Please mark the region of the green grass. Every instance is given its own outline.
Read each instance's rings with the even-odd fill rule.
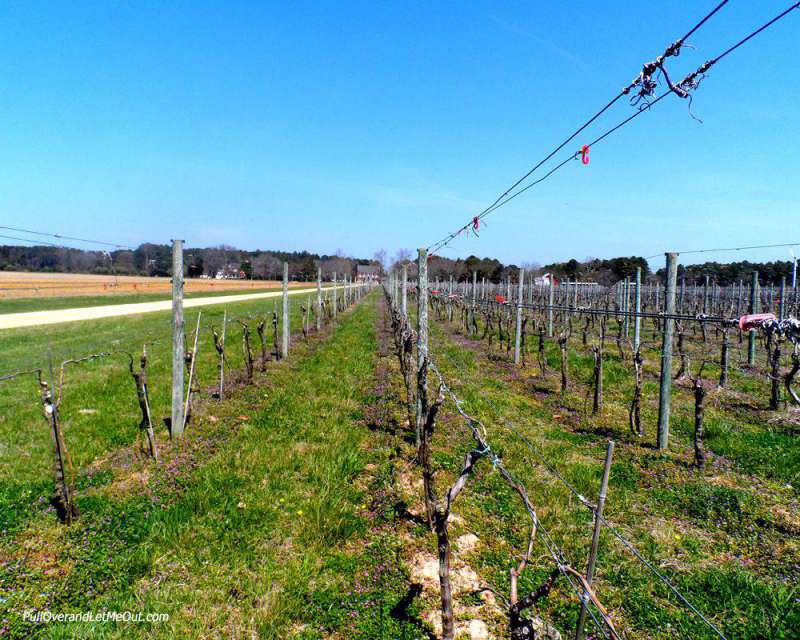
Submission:
[[[162,436],[167,432],[162,419],[170,414],[171,347],[170,343],[171,315],[168,311],[132,316],[5,331],[0,334],[0,371],[21,370],[44,366],[46,380],[50,379],[48,364],[52,359],[57,387],[59,367],[64,360],[98,352],[127,351],[138,359],[144,342],[159,338],[147,346],[150,402],[157,431]],[[129,358],[123,353],[117,353],[98,359],[66,366],[60,411],[67,447],[77,471],[85,470],[97,459],[117,447],[131,445],[140,435],[138,427],[141,416],[136,397],[135,385],[128,369]],[[49,427],[43,416],[36,377],[29,375],[0,384],[0,469],[0,530],[13,529],[24,524],[28,506],[47,495],[51,476],[51,443]],[[203,395],[208,395],[218,383],[218,357],[213,345],[211,326],[220,330],[225,309],[229,318],[244,318],[250,325],[252,349],[256,357],[261,356],[256,324],[249,316],[268,317],[267,330],[268,352],[273,348],[271,314],[277,302],[271,299],[186,310],[187,349],[192,345],[198,312],[202,312],[195,380]],[[242,326],[233,320],[227,324],[226,355],[230,368],[227,378],[243,367]],[[290,312],[293,340],[300,340],[301,305],[308,305],[307,296],[290,296]]]
[[[651,347],[646,353],[643,417],[646,428],[645,442],[640,442],[627,428],[627,411],[633,386],[631,361],[621,361],[612,338],[607,344],[604,366],[605,404],[603,416],[590,416],[593,358],[573,335],[569,355],[571,387],[566,394],[560,393],[560,355],[554,338],[547,341],[548,373],[542,376],[536,363],[537,337],[528,336],[528,366],[520,370],[509,364],[506,356],[487,358],[486,343],[458,335],[458,323],[436,322],[431,329],[431,356],[463,402],[464,410],[483,419],[489,430],[489,443],[510,470],[525,483],[542,524],[578,571],[585,566],[592,526],[590,514],[510,429],[509,422],[587,498],[596,500],[607,438],[617,442],[605,515],[730,638],[791,638],[800,626],[797,583],[800,572],[796,484],[799,448],[796,435],[767,421],[770,414],[764,411],[766,383],[737,368],[732,354],[730,392],[709,396],[706,417],[710,463],[704,478],[692,469],[693,406],[690,388],[675,383],[670,450],[661,454],[653,446],[657,408],[657,357]],[[597,582],[599,595],[629,638],[717,637],[607,531],[601,537]],[[512,551],[524,548],[526,531],[520,501],[485,464],[454,509],[483,543],[472,561],[481,579],[507,593]],[[440,416],[434,459],[446,478],[472,444],[462,420],[447,406]],[[573,632],[578,612],[577,599],[563,580],[538,610],[569,636]],[[536,559],[522,580],[521,591],[536,588],[554,566],[540,540],[533,555]],[[714,380],[720,371],[711,363],[705,369],[706,380]],[[743,396],[753,408],[739,407]]]
[[[408,578],[395,561],[399,541],[388,527],[392,509],[379,497],[386,491],[390,451],[364,425],[364,409],[374,398],[371,386],[375,362],[374,306],[369,303],[357,307],[324,342],[299,343],[289,362],[273,363],[254,385],[235,387],[224,403],[206,399],[198,409],[198,423],[190,427],[183,442],[164,447],[162,463],[155,465],[136,459],[107,461],[83,478],[78,499],[82,517],[71,527],[59,526],[45,508],[14,541],[0,546],[5,562],[0,565],[0,615],[11,637],[82,638],[153,638],[198,637],[322,638],[337,632],[348,638],[425,637],[418,623],[391,614],[408,589]],[[22,608],[49,608],[56,611],[129,610],[170,614],[168,624],[75,623],[34,627],[20,621]],[[364,468],[370,462],[379,470],[365,477]]]
[[[270,364],[254,385],[233,385],[224,403],[207,398],[216,378],[213,348],[206,333],[200,378],[204,397],[184,442],[169,444],[161,427],[162,462],[153,466],[136,454],[138,411],[123,360],[78,365],[82,376],[66,379],[63,407],[67,440],[76,462],[80,519],[71,527],[59,526],[46,502],[51,486],[49,436],[29,378],[0,399],[22,410],[30,404],[30,430],[16,413],[0,421],[0,436],[12,443],[2,453],[0,511],[5,519],[0,559],[0,615],[10,637],[91,638],[242,637],[321,639],[428,638],[424,620],[439,606],[434,587],[415,598],[408,566],[422,554],[435,555],[435,539],[406,509],[420,513],[419,471],[413,464],[413,439],[404,427],[403,391],[395,357],[376,329],[377,307],[370,301],[352,311],[325,342],[298,340],[290,361]],[[643,443],[627,430],[627,408],[633,382],[628,362],[619,360],[614,343],[607,344],[605,413],[593,418],[586,401],[592,361],[574,338],[570,352],[571,390],[559,393],[558,345],[548,341],[549,374],[540,376],[535,365],[535,338],[528,341],[530,365],[518,370],[502,358],[487,358],[484,345],[454,334],[455,326],[432,325],[430,353],[468,411],[485,421],[492,450],[527,488],[542,525],[531,562],[519,583],[522,594],[538,587],[554,566],[542,542],[544,528],[577,570],[584,568],[592,529],[592,515],[541,463],[512,429],[516,429],[589,500],[596,500],[607,438],[617,441],[605,516],[731,639],[792,638],[800,626],[797,581],[800,576],[800,526],[797,519],[796,451],[790,430],[765,420],[763,381],[733,369],[730,391],[710,397],[707,410],[709,466],[702,476],[691,467],[691,390],[676,382],[671,445],[665,453],[654,449],[657,358],[648,349],[643,417],[647,431]],[[451,538],[474,532],[479,541],[473,552],[455,555],[454,568],[468,563],[482,583],[508,594],[509,574],[528,538],[527,522],[518,497],[483,458],[455,504]],[[600,597],[630,640],[716,637],[606,530],[601,534],[596,586]],[[89,325],[89,334],[34,333],[0,345],[18,357],[51,341],[60,354],[85,349],[133,329],[141,333],[162,328],[105,321]],[[439,490],[451,483],[473,442],[463,421],[448,403],[439,416],[433,452]],[[60,611],[123,610],[169,613],[169,623],[25,625],[18,616],[22,607]],[[563,578],[536,610],[570,637],[578,616],[577,597]],[[456,597],[459,622],[478,616],[501,634],[507,620],[477,596],[460,592]],[[152,373],[157,416],[167,415],[168,354],[154,345]],[[229,344],[237,345],[234,367],[241,367],[240,329],[234,329]],[[127,321],[167,323],[165,318],[132,318]]]

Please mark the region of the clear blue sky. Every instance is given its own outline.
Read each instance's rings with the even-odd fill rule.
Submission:
[[[3,3],[0,7],[2,94],[0,101],[0,224],[38,228],[131,244],[182,237],[193,246],[225,243],[247,248],[305,249],[367,256],[380,249],[414,248],[431,243],[481,209],[581,121],[598,108],[717,1],[601,1],[564,2],[324,3],[153,2]],[[657,253],[661,250],[799,241],[800,85],[796,63],[800,10],[721,62],[696,93],[692,110],[704,123],[691,119],[686,103],[671,97],[592,152],[588,168],[576,163],[490,217],[480,239],[459,240],[444,256],[491,255],[510,262]],[[690,40],[696,46],[669,64],[678,79],[789,5],[789,0],[733,0]],[[706,256],[718,259],[789,259],[786,249]],[[632,111],[624,102],[571,149]]]

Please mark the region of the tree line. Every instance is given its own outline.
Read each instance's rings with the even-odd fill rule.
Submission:
[[[389,261],[384,250],[378,251],[371,259],[347,257],[339,252],[333,255],[269,250],[248,251],[225,245],[214,247],[185,249],[186,272],[189,277],[214,276],[218,273],[256,279],[282,279],[282,262],[288,262],[290,279],[305,281],[316,280],[317,268],[321,268],[326,279],[334,274],[356,277],[357,265],[388,266],[409,265],[409,277],[415,277],[417,267],[409,250],[401,250]],[[0,246],[0,266],[2,270],[154,276],[169,276],[171,272],[171,246],[163,244],[145,243],[133,250],[95,251],[49,246]],[[652,274],[645,258],[639,256],[619,257],[609,259],[585,258],[582,262],[576,259],[544,265],[534,262],[524,262],[520,265],[503,263],[495,258],[474,256],[456,259],[435,255],[429,259],[429,278],[447,280],[451,277],[458,281],[471,280],[474,271],[479,279],[498,283],[509,277],[515,278],[521,267],[532,277],[551,272],[559,281],[574,280],[599,283],[606,286],[635,275],[637,267],[641,268],[643,280],[663,279],[663,268]],[[687,284],[702,284],[707,274],[711,281],[723,286],[749,280],[753,271],[758,270],[761,283],[777,283],[783,275],[791,283],[792,261],[760,262],[741,261],[727,264],[715,262],[679,266],[678,278],[685,278]]]
[[[318,267],[322,269],[324,277],[328,278],[333,275],[355,277],[358,265],[378,265],[376,259],[352,258],[341,254],[329,255],[308,252],[264,251],[247,251],[224,245],[210,248],[186,248],[183,253],[188,277],[214,277],[219,273],[227,276],[257,279],[282,279],[284,262],[288,262],[290,279],[310,281],[316,279]],[[20,271],[150,276],[171,276],[172,250],[170,245],[145,243],[132,250],[96,251],[62,247],[0,245],[0,269],[8,271]]]
[[[522,262],[519,266],[515,264],[505,264],[495,258],[471,256],[456,259],[435,255],[429,259],[428,271],[430,280],[448,280],[451,276],[457,281],[471,281],[474,271],[479,281],[501,282],[510,277],[515,280],[520,268],[524,268],[530,278],[550,273],[560,282],[567,281],[595,282],[604,286],[609,286],[627,277],[633,278],[640,267],[644,282],[664,281],[664,268],[652,272],[646,259],[640,256],[616,257],[608,259],[586,258],[582,261],[575,259],[543,265],[535,262]],[[678,265],[678,279],[684,278],[687,285],[703,284],[707,274],[711,281],[723,286],[729,286],[741,280],[748,282],[754,269],[759,272],[759,279],[762,284],[778,283],[783,275],[791,283],[793,266],[791,261],[762,263],[741,261],[727,264],[715,262],[707,262],[700,264]],[[408,251],[400,251],[392,262],[392,266],[408,264],[410,277],[416,277],[416,265]]]
[[[759,271],[759,281],[763,284],[771,283],[776,284],[780,282],[781,277],[785,277],[788,283],[792,282],[793,261],[779,261],[758,263],[746,261],[741,261],[725,264],[714,262],[708,262],[701,264],[678,266],[678,279],[685,277],[687,283],[702,284],[707,274],[711,280],[722,286],[729,286],[740,281],[749,282],[753,271]],[[663,275],[664,269],[659,269],[658,274]]]

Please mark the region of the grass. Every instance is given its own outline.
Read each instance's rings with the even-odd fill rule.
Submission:
[[[145,341],[157,340],[147,345],[150,402],[157,430],[162,437],[167,433],[162,419],[170,414],[171,357],[170,352],[171,314],[166,311],[146,314],[26,329],[5,330],[0,337],[0,371],[48,367],[48,361],[52,360],[57,378],[59,364],[64,360],[98,352],[127,351],[137,358]],[[138,426],[141,418],[134,382],[128,370],[128,357],[120,353],[66,367],[60,411],[67,446],[75,468],[86,470],[100,457],[117,447],[131,445],[141,436]],[[0,530],[12,530],[24,524],[29,504],[45,497],[50,491],[51,446],[49,426],[43,417],[36,378],[30,375],[0,383],[0,452]],[[218,382],[218,357],[214,348],[210,327],[220,330],[223,313],[227,310],[229,319],[245,318],[250,324],[252,351],[259,358],[260,346],[254,320],[247,319],[250,315],[268,316],[267,335],[268,351],[273,345],[271,315],[279,301],[256,301],[203,308],[196,369],[197,387],[207,395]],[[232,320],[228,323],[226,356],[232,372],[243,367],[242,326]],[[294,336],[300,334],[301,306],[308,304],[307,297],[290,297],[291,330]],[[199,310],[186,311],[187,349],[191,346]]]
[[[578,571],[585,565],[591,533],[591,515],[538,460],[541,454],[583,495],[596,500],[607,438],[617,441],[606,514],[619,530],[730,638],[792,638],[800,626],[797,581],[800,576],[800,554],[796,480],[799,447],[794,433],[767,420],[765,385],[732,365],[730,390],[709,396],[707,411],[709,467],[703,475],[692,469],[693,406],[689,388],[676,382],[670,450],[660,453],[652,445],[657,407],[657,359],[650,349],[646,355],[643,419],[648,431],[642,443],[627,430],[627,410],[632,388],[632,367],[619,359],[612,341],[607,348],[604,376],[605,404],[603,416],[591,416],[589,392],[593,360],[574,337],[570,349],[571,389],[560,394],[559,351],[553,339],[547,346],[549,373],[543,377],[535,364],[536,340],[529,337],[528,366],[519,370],[503,356],[488,357],[485,344],[461,335],[457,324],[444,321],[431,325],[431,356],[463,402],[464,409],[486,422],[491,448],[527,487],[542,524]],[[606,530],[602,533],[596,583],[601,599],[629,638],[717,637]],[[468,560],[483,581],[508,593],[508,572],[527,535],[519,500],[485,464],[454,508],[464,523],[454,525],[454,536],[470,531],[482,542]],[[473,445],[463,422],[447,404],[440,416],[434,456],[443,480],[453,478],[463,454]],[[563,579],[538,611],[563,631],[572,634],[578,614],[577,598]],[[540,539],[520,589],[523,593],[540,585],[553,565]],[[535,449],[531,452],[513,430],[525,436]],[[707,380],[719,375],[709,365]],[[419,545],[432,543],[423,533]]]
[[[2,454],[4,534],[0,550],[0,616],[8,637],[91,638],[243,637],[319,639],[430,638],[438,607],[437,578],[421,570],[435,560],[435,539],[424,524],[412,433],[405,423],[402,382],[376,295],[343,318],[330,336],[297,341],[290,361],[269,364],[253,386],[233,383],[223,403],[207,398],[216,378],[212,348],[206,333],[200,376],[203,397],[184,441],[170,444],[161,428],[162,462],[147,464],[136,447],[138,412],[124,361],[86,363],[65,383],[64,412],[67,438],[75,459],[81,518],[71,527],[59,526],[45,500],[50,490],[48,433],[28,380],[1,399],[23,410],[33,398],[29,431],[18,414],[0,421],[0,434],[12,443]],[[729,638],[793,638],[800,623],[797,582],[800,569],[795,455],[791,431],[764,411],[764,384],[744,371],[732,370],[730,390],[710,395],[707,409],[709,466],[701,475],[692,466],[691,389],[676,382],[671,445],[665,453],[653,448],[657,396],[655,356],[648,350],[643,415],[648,433],[642,442],[627,429],[627,405],[632,388],[630,364],[608,349],[604,414],[591,417],[586,400],[592,361],[574,339],[570,353],[571,389],[560,394],[557,344],[548,344],[549,373],[543,377],[533,365],[518,369],[445,323],[432,323],[430,353],[468,411],[485,421],[492,450],[527,487],[541,524],[532,561],[520,583],[522,594],[539,587],[554,565],[541,541],[545,529],[578,571],[585,566],[592,526],[591,513],[539,462],[542,455],[584,496],[596,500],[607,438],[617,441],[605,516]],[[481,619],[495,632],[506,628],[504,612],[491,598],[473,593],[475,582],[508,594],[510,573],[529,534],[519,499],[484,458],[455,504],[451,532],[459,630]],[[596,585],[599,596],[630,640],[716,637],[606,529],[601,535]],[[446,404],[439,417],[433,452],[439,492],[450,485],[473,442],[461,418]],[[62,353],[85,349],[124,333],[154,331],[159,327],[102,321],[86,335],[27,335],[0,345],[21,355],[50,341]],[[20,621],[21,608],[63,611],[128,610],[169,614],[169,622],[29,625]],[[563,578],[535,611],[570,636],[578,616],[577,597]],[[167,414],[168,361],[154,346],[152,374],[158,416]],[[240,345],[240,328],[233,331],[230,344]],[[533,362],[535,339],[528,344]]]
[[[61,527],[44,507],[10,543],[3,543],[0,566],[0,614],[9,637],[80,638],[151,638],[202,637],[321,638],[336,634],[346,638],[426,637],[411,613],[394,614],[408,589],[408,577],[394,560],[400,540],[392,533],[393,512],[383,496],[390,474],[390,449],[367,428],[365,414],[375,397],[372,386],[375,363],[375,308],[368,302],[356,308],[325,341],[300,342],[290,360],[271,364],[254,385],[235,386],[224,403],[206,400],[197,409],[197,420],[183,441],[164,446],[162,463],[154,466],[130,454],[135,449],[124,448],[83,475],[79,500],[82,516],[72,527]],[[168,623],[69,623],[38,626],[22,623],[21,608],[67,611],[127,610],[169,614]]]

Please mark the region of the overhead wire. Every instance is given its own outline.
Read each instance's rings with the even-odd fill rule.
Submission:
[[[580,126],[571,134],[502,193],[493,202],[459,230],[447,236],[448,242],[454,238],[462,231],[468,228],[474,220],[483,218],[496,208],[497,204],[538,169],[555,155],[583,131],[593,123],[633,88],[643,80],[641,74],[617,94],[598,111]],[[681,38],[667,48],[660,58],[661,59],[679,54],[679,50],[685,40],[693,34],[724,6],[728,3],[729,0],[722,0],[713,10],[706,15],[697,23]],[[439,245],[440,241],[431,246]]]
[[[29,238],[25,238],[14,236],[4,235],[0,234],[0,238],[13,240],[18,241],[26,242],[37,245],[43,245],[55,247],[60,248],[66,248],[61,245],[45,241]]]
[[[800,240],[799,242],[775,244],[756,245],[737,247],[703,249],[680,251],[673,251],[680,255],[696,254],[747,250],[771,248],[790,248],[800,246]],[[661,257],[667,252],[664,252],[644,258],[647,260],[653,259],[657,257]]]
[[[690,97],[689,91],[697,88],[698,81],[710,68],[728,55],[799,7],[800,2],[797,2],[746,36],[717,56],[707,61],[675,85],[668,81],[669,89],[657,97],[585,146],[581,149],[591,148],[633,120],[672,93],[684,98]],[[564,166],[581,155],[582,151],[577,151],[563,161],[543,177],[513,193],[513,189],[520,184],[545,162],[551,158],[570,141],[603,113],[627,91],[623,91],[545,158],[519,180],[518,180],[488,207],[472,218],[463,226],[428,247],[429,252],[434,253],[440,250],[461,234],[479,221],[536,185],[548,178]],[[727,3],[722,2],[687,34],[692,34],[713,15]],[[666,56],[675,46],[679,51],[683,38],[672,45],[659,60]],[[629,90],[636,84],[635,80],[625,89]]]
[[[37,231],[23,228],[6,226],[0,226],[0,229],[45,237],[50,237],[60,239],[112,247],[120,249],[127,249],[132,250],[132,248],[126,245],[104,241],[83,238],[54,233]],[[14,239],[32,241],[22,238],[11,238]],[[51,243],[42,243],[46,245]],[[1,237],[8,237],[6,236],[0,236]]]

